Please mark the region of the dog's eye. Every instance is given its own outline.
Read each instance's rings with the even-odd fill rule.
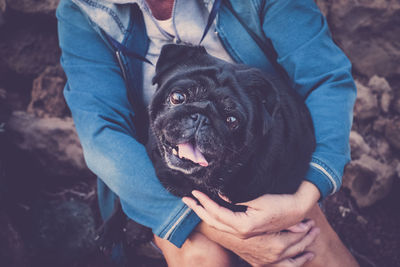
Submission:
[[[236,117],[232,116],[228,116],[226,119],[226,121],[228,125],[228,127],[232,130],[234,130],[238,128],[239,126],[239,121]]]
[[[170,101],[170,103],[174,105],[178,105],[184,103],[186,100],[186,94],[183,93],[179,91],[174,91],[176,92],[171,93],[169,97]]]

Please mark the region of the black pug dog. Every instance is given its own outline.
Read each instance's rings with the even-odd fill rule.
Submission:
[[[271,79],[258,70],[241,64],[232,64],[209,55],[203,47],[171,44],[163,46],[156,68],[156,74],[152,82],[158,85],[149,107],[149,139],[147,145],[147,151],[155,167],[157,175],[164,186],[172,193],[180,197],[191,195],[191,191],[195,189],[202,191],[219,204],[237,211],[244,208],[224,202],[217,194],[225,195],[233,204],[252,200],[264,194],[295,193],[309,168],[311,155],[315,148],[314,130],[311,117],[301,97],[292,89],[277,80]]]
[[[197,189],[205,193],[218,203],[235,211],[245,211],[245,207],[234,204],[251,200],[268,193],[272,194],[293,193],[297,190],[308,169],[312,153],[315,147],[314,129],[310,115],[301,97],[285,84],[276,79],[269,78],[258,70],[244,65],[227,63],[208,54],[203,47],[171,44],[163,47],[156,68],[156,74],[153,80],[158,86],[148,109],[148,117],[142,116],[136,120],[142,122],[150,121],[148,131],[145,124],[137,128],[145,132],[140,134],[142,143],[146,143],[147,151],[154,165],[157,175],[164,186],[172,193],[180,197],[190,196],[192,190]],[[146,234],[144,240],[151,240],[152,235],[150,230],[127,219],[118,201],[113,215],[100,227],[98,243],[102,250],[107,250],[119,241],[126,242],[126,237],[122,229],[131,225]],[[225,202],[217,194],[225,195],[233,204]]]

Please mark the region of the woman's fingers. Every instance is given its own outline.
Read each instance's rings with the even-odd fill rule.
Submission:
[[[225,201],[229,203],[231,203],[230,199],[223,195],[219,193],[218,192],[218,196]]]
[[[207,212],[213,216],[217,219],[222,218],[221,222],[223,222],[227,219],[232,219],[233,216],[234,218],[234,213],[230,210],[223,207],[222,207],[215,202],[211,199],[205,194],[199,191],[193,191],[192,193],[194,197],[196,197]]]
[[[185,204],[195,212],[200,218],[203,221],[209,225],[221,231],[226,232],[231,234],[235,234],[237,232],[233,228],[220,222],[212,216],[200,205],[194,200],[188,197],[184,197],[182,200]]]
[[[236,230],[240,229],[242,225],[247,223],[246,216],[244,212],[234,212],[226,208],[219,205],[211,199],[205,194],[199,191],[193,191],[192,193],[197,199],[204,208],[206,212],[216,220],[223,224],[224,224]]]
[[[246,212],[234,212],[226,208],[221,206],[211,199],[205,194],[199,191],[194,190],[192,193],[194,197],[198,200],[200,204],[190,198],[183,198],[184,203],[188,205],[203,221],[217,229],[234,235],[237,237],[244,239],[266,232],[267,222],[265,215],[260,211],[254,210],[250,206]],[[313,226],[314,222],[310,221],[303,222],[290,227],[286,229],[293,233],[306,233]],[[293,238],[299,235],[291,235],[292,239]],[[252,204],[251,201],[246,204]],[[296,239],[292,242],[298,241]]]
[[[293,265],[289,265],[287,266],[299,267],[303,266],[307,261],[311,261],[314,257],[314,254],[313,254],[309,252],[295,258],[293,258],[289,259],[289,262]]]
[[[309,246],[313,243],[320,232],[320,228],[312,228],[309,233],[308,233],[299,241],[290,246],[282,253],[281,257],[284,258],[291,258],[304,252],[308,246]]]
[[[312,223],[311,227],[312,226],[314,225],[312,221],[310,220],[302,222],[301,222],[286,229],[286,230],[291,232],[294,233],[299,233],[307,231],[310,229],[310,223]]]
[[[192,193],[197,199],[201,205],[192,202],[187,204],[187,198],[183,198],[184,203],[194,210],[199,217],[208,224],[219,230],[232,234],[239,238],[246,239],[260,233],[253,231],[253,225],[256,220],[250,221],[246,213],[244,212],[234,212],[224,207],[220,206],[203,193],[198,191],[193,191]]]
[[[286,259],[278,263],[272,265],[271,267],[299,267],[303,266],[306,262],[310,261],[314,258],[314,254],[307,252],[297,257],[293,258]]]

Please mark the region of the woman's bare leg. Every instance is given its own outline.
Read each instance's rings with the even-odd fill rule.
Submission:
[[[309,213],[307,217],[314,220],[316,224],[316,226],[320,228],[320,234],[315,241],[307,250],[314,252],[315,256],[313,260],[303,265],[309,267],[315,266],[334,267],[355,267],[359,266],[351,254],[341,241],[338,236],[330,225],[325,216],[317,204]]]
[[[161,249],[169,266],[201,266],[210,267],[214,266],[218,267],[229,266],[235,266],[234,261],[230,252],[204,235],[198,232],[193,232],[180,249],[176,247],[168,241],[155,236],[154,237],[156,245]],[[305,250],[313,252],[315,256],[312,261],[306,263],[304,266],[309,267],[355,267],[359,266],[351,254],[343,244],[329,223],[317,204],[309,213],[307,217],[314,220],[316,225],[321,231],[315,242]]]
[[[195,266],[214,267],[223,267],[234,266],[232,258],[232,253],[225,249],[223,247],[212,241],[202,234],[198,232],[193,232],[180,249],[178,248],[168,241],[155,236],[154,237],[155,243],[162,251],[169,267]]]

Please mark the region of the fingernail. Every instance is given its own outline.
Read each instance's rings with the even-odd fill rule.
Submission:
[[[225,196],[220,193],[218,193],[218,196],[223,200],[229,203],[231,203],[231,201]]]
[[[304,231],[309,229],[314,225],[314,221],[310,220],[308,221],[299,223],[298,226],[300,229],[304,230]]]
[[[306,223],[300,222],[302,223],[298,223],[297,226],[300,230],[304,231],[308,229],[308,225]]]
[[[312,220],[310,220],[306,222],[307,226],[310,227],[314,226],[315,224],[316,223]]]
[[[314,257],[314,254],[310,253],[309,253],[307,257],[307,261],[311,261]]]

